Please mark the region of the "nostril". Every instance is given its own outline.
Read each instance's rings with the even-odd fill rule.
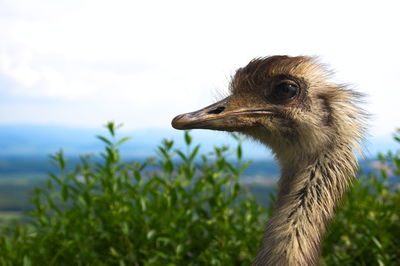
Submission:
[[[218,114],[222,112],[223,110],[224,112],[225,107],[221,106],[219,107],[218,107],[207,112],[209,114]]]

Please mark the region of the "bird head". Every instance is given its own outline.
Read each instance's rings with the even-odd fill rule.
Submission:
[[[277,156],[286,158],[301,155],[314,154],[344,140],[349,141],[353,144],[357,142],[357,137],[361,137],[362,126],[359,120],[362,116],[354,102],[357,97],[356,93],[330,81],[330,72],[314,58],[303,56],[294,57],[284,56],[274,56],[263,58],[257,58],[249,62],[247,66],[238,69],[232,79],[230,86],[230,95],[226,98],[200,110],[176,116],[172,122],[172,126],[177,129],[207,129],[238,132],[249,136],[269,146]]]

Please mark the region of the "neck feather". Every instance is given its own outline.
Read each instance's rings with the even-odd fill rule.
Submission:
[[[327,224],[333,217],[335,206],[342,196],[351,181],[354,177],[357,166],[357,161],[351,147],[344,145],[340,145],[327,152],[305,158],[291,164],[281,164],[282,174],[279,183],[279,191],[273,215],[267,223],[262,246],[252,265],[316,265],[319,259],[321,239],[326,230]]]

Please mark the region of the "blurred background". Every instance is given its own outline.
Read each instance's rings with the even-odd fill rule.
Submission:
[[[381,1],[378,5],[371,1],[248,1],[244,4],[238,1],[98,1],[75,0],[65,1],[0,0],[0,180],[3,185],[2,209],[18,209],[6,193],[18,188],[24,196],[33,181],[40,181],[51,169],[46,156],[62,148],[67,156],[73,158],[80,154],[96,152],[103,146],[94,136],[106,132],[102,127],[108,120],[125,124],[120,133],[134,138],[121,149],[124,157],[140,159],[153,155],[156,146],[164,138],[173,139],[181,146],[182,133],[171,129],[170,121],[177,114],[198,109],[209,104],[227,93],[230,78],[238,68],[248,63],[252,58],[277,54],[317,56],[335,72],[334,80],[366,94],[363,107],[372,114],[369,133],[366,143],[366,160],[361,164],[365,168],[374,168],[377,153],[389,150],[394,144],[391,135],[400,124],[400,117],[396,111],[400,92],[400,41],[397,32],[400,21],[396,1]],[[277,172],[270,152],[248,141],[244,146],[244,157],[259,162],[259,169],[251,172],[263,177],[276,178]],[[194,141],[202,144],[205,151],[215,145],[233,143],[225,132],[193,131]]]

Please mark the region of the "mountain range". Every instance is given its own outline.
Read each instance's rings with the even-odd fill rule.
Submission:
[[[94,136],[98,135],[108,137],[109,135],[105,128],[81,128],[56,125],[38,125],[22,124],[12,125],[4,124],[0,126],[0,156],[46,156],[62,149],[67,156],[74,156],[101,151],[104,144]],[[140,158],[153,156],[157,147],[163,139],[174,140],[176,148],[184,148],[184,143],[183,132],[172,129],[164,128],[152,128],[132,130],[128,130],[121,128],[117,133],[117,139],[127,136],[131,136],[131,140],[121,146],[121,153],[125,156]],[[219,145],[236,145],[236,141],[227,133],[203,130],[195,130],[190,132],[193,138],[193,144],[201,144],[201,150],[204,152],[211,150],[213,146]],[[385,152],[394,148],[396,144],[391,136],[373,137],[367,139],[365,146],[367,151],[366,156],[370,158],[375,158],[378,152]],[[272,155],[270,151],[256,143],[251,141],[245,141],[243,148],[244,152],[244,157],[250,159],[272,159]]]

